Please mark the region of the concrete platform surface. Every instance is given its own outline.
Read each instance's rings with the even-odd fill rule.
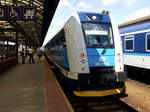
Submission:
[[[46,62],[47,61],[42,62],[38,62],[37,57],[35,57],[35,64],[31,64],[25,63],[27,64],[18,64],[5,72],[0,74],[0,112],[70,112],[72,108],[67,106],[70,106],[66,100],[67,100],[62,93],[62,91],[59,86],[58,88],[57,82],[54,76],[50,75],[53,73],[46,71],[50,68],[44,68],[49,66]],[[57,91],[57,94],[55,94],[55,91]]]

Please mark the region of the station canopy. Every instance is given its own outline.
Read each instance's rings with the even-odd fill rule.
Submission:
[[[16,41],[16,37],[17,37],[18,45],[19,43],[23,44],[27,43],[32,45],[35,46],[41,46],[43,42],[49,26],[54,14],[58,4],[59,0],[0,0],[0,41],[6,40],[6,38],[10,41],[11,39],[11,42]]]

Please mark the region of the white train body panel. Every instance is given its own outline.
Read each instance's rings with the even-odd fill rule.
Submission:
[[[112,20],[114,19],[111,19],[112,23],[112,25],[114,36],[115,50],[115,71],[118,72],[123,72],[124,70],[123,54],[122,45],[121,44],[121,40],[118,28],[114,21]]]
[[[89,73],[88,63],[87,59],[86,50],[83,34],[81,24],[78,16],[76,13],[76,15],[71,17],[68,21],[64,27],[66,38],[67,50],[68,54],[68,58],[70,70],[70,72],[68,76],[69,77],[73,79],[78,79],[78,73]],[[81,55],[82,53],[86,56],[85,57],[81,59],[80,57],[80,53]]]
[[[144,56],[130,55],[124,55],[124,64],[127,65],[137,67],[143,68],[150,69],[150,56]]]

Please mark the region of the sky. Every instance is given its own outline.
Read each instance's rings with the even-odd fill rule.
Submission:
[[[150,0],[60,0],[52,21],[46,35],[45,40],[43,44],[43,46],[46,45],[47,42],[63,27],[65,23],[69,18],[74,10],[77,11],[83,11],[100,13],[104,10],[105,10],[109,11],[110,15],[117,24],[119,24],[132,20],[149,15],[150,15]]]

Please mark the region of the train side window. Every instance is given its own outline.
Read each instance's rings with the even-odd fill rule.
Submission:
[[[65,37],[65,33],[63,29],[62,34],[62,42],[66,43],[64,42],[66,42]]]
[[[61,41],[64,48],[66,45],[65,35],[65,31],[63,29],[61,35]]]
[[[134,51],[134,35],[129,35],[131,36],[125,36],[124,45],[125,51]]]
[[[147,33],[146,36],[146,45],[145,43],[146,47],[146,51],[149,51],[150,53],[150,33]]]

